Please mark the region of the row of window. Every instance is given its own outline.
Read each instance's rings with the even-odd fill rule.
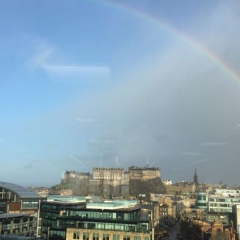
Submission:
[[[140,218],[140,216],[139,212],[126,213],[118,212],[120,213],[110,212],[104,212],[86,211],[67,211],[67,216],[71,216],[78,217],[86,218],[109,219],[116,219],[131,220],[135,220]]]
[[[240,202],[240,199],[238,198],[209,198],[209,202]]]
[[[197,200],[204,201],[206,200],[206,195],[198,195],[197,198]]]
[[[222,203],[210,203],[209,206],[212,207],[232,207],[232,204]]]
[[[225,208],[221,209],[223,208],[209,208],[209,211],[212,212],[225,212],[223,213],[230,212],[231,214],[232,210],[232,209]]]
[[[207,205],[207,203],[197,203],[196,206],[199,207],[206,207]]]
[[[76,227],[84,229],[89,229],[108,230],[120,231],[137,232],[147,232],[148,230],[148,223],[143,223],[135,225],[125,224],[108,223],[94,222],[81,222],[69,221],[65,221],[61,220],[57,221],[50,219],[42,219],[42,224],[43,226],[60,227],[66,228],[67,227]]]
[[[148,229],[148,223],[144,223],[135,225],[131,224],[110,223],[92,222],[77,222],[77,227],[85,229],[90,229],[109,230],[120,231],[139,232],[146,232]],[[72,225],[71,223],[73,222],[65,221],[67,222],[59,221],[59,225],[74,226],[75,222],[74,221]]]
[[[142,240],[141,237],[142,236],[134,236],[133,239],[131,239],[131,236],[129,235],[123,235],[122,239],[121,240]],[[82,234],[78,231],[74,231],[73,234],[73,239],[80,239],[81,235]],[[87,232],[83,232],[82,235],[82,239],[85,240],[89,240],[89,233]],[[92,240],[99,240],[100,233],[93,233],[92,236]],[[110,238],[110,234],[104,233],[102,235],[102,240],[109,240]],[[119,234],[112,234],[112,240],[120,240],[120,236]],[[143,240],[149,240],[149,237],[144,237]]]
[[[22,209],[38,209],[39,205],[38,201],[23,201],[22,204]]]

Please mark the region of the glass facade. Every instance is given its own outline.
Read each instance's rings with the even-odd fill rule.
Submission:
[[[22,202],[22,209],[38,209],[39,207],[39,199],[23,199]]]
[[[200,209],[207,210],[207,197],[206,193],[198,193],[196,197],[196,207]]]
[[[119,209],[87,209],[84,203],[79,204],[75,204],[54,202],[41,202],[41,208],[40,213],[42,221],[42,232],[44,237],[47,238],[48,235],[50,239],[54,239],[51,237],[52,231],[57,231],[60,236],[60,231],[66,233],[66,228],[75,228],[82,229],[80,239],[89,240],[100,240],[98,239],[107,240],[111,239],[116,240],[123,240],[123,238],[119,238],[119,235],[117,234],[110,238],[109,234],[107,232],[103,235],[101,237],[98,235],[99,231],[133,232],[140,233],[150,233],[149,225],[150,217],[148,213],[142,215],[142,210],[138,207],[125,208]],[[77,239],[77,232],[73,232],[72,236]],[[91,234],[89,237],[88,230],[92,230],[94,234]],[[130,240],[128,239],[129,235],[126,235],[126,240]],[[135,239],[130,239],[133,240],[142,240],[139,238]],[[65,237],[67,237],[63,234],[61,234]],[[96,232],[94,233],[94,229]]]

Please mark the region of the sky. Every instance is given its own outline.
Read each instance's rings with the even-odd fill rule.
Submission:
[[[52,186],[59,183],[65,171],[91,172],[93,167],[120,167],[126,170],[131,166],[143,167],[148,166],[161,168],[161,179],[170,179],[174,182],[183,181],[192,181],[196,168],[200,182],[217,184],[221,181],[231,186],[240,185],[239,171],[240,167],[240,59],[239,55],[240,43],[240,2],[236,0],[222,1],[160,0],[54,0],[50,1],[12,0],[1,0],[0,5],[0,180],[25,186]]]

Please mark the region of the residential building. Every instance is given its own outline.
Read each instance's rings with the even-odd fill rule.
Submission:
[[[172,185],[172,181],[167,179],[161,181],[164,183],[162,184],[167,185]]]
[[[13,239],[13,236],[36,237],[37,223],[37,219],[34,217],[29,215],[23,214],[0,214],[0,234],[3,235],[11,235]],[[0,235],[0,239],[3,239],[1,237]]]

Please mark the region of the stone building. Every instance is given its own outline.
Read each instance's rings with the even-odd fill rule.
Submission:
[[[128,172],[129,170],[129,179],[132,180],[148,180],[158,178],[160,178],[160,169],[157,167],[152,167],[152,168],[147,166],[143,168],[132,166],[133,167],[129,167]]]

